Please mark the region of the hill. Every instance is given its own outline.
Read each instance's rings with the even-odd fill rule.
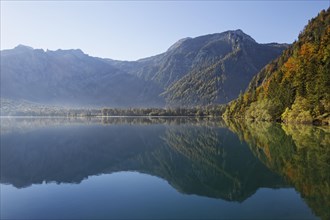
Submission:
[[[288,122],[329,124],[330,118],[329,116],[330,110],[330,13],[330,9],[321,11],[317,17],[311,20],[299,36],[297,41],[286,50],[283,53],[279,58],[270,63],[257,74],[252,80],[246,92],[237,99],[229,104],[224,116],[229,117],[243,117],[250,120],[263,120],[270,121],[274,120]]]

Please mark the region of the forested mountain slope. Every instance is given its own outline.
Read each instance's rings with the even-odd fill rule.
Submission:
[[[318,123],[329,124],[330,100],[330,9],[321,11],[317,17],[311,20],[299,36],[298,40],[291,46],[277,59],[269,64],[258,73],[252,80],[246,92],[237,99],[229,104],[224,116],[229,117],[242,117],[253,120],[281,120],[285,122],[312,123]]]
[[[244,91],[252,77],[266,64],[280,55],[283,50],[288,46],[285,44],[259,44],[253,39],[241,30],[234,30],[192,38],[185,38],[178,41],[164,53],[156,56],[147,58],[132,62],[107,60],[117,68],[146,80],[154,81],[164,89],[163,97],[165,97],[167,105],[172,106],[188,106],[205,105],[217,103],[226,103],[239,96],[240,91]]]

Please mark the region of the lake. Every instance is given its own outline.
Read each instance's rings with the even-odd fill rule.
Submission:
[[[219,118],[185,118],[110,117],[106,118],[1,118],[1,219],[229,219],[275,219],[279,218],[296,219],[330,219],[330,131],[328,127],[303,126],[290,126],[267,123],[248,123],[229,121],[224,122]]]

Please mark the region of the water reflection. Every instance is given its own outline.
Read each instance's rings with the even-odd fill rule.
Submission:
[[[243,140],[249,144],[251,150],[256,156],[260,160],[270,169],[284,177],[288,183],[292,185],[300,192],[302,196],[315,213],[323,219],[330,219],[330,212],[329,210],[330,204],[330,127],[320,127],[301,125],[283,125],[267,123],[256,123],[248,124],[243,122],[227,121],[228,127],[237,134]]]
[[[236,135],[231,132],[226,128],[210,127],[200,127],[185,125],[183,126],[167,128],[164,138],[166,145],[181,157],[173,164],[177,164],[181,161],[185,161],[185,164],[179,164],[174,170],[178,171],[176,178],[176,182],[180,182],[184,192],[237,201],[243,201],[255,192],[259,187],[266,187],[275,188],[281,186],[286,186],[281,177],[268,169],[253,155],[244,142],[240,142]]]
[[[179,192],[217,198],[230,201],[244,201],[256,192],[260,188],[279,188],[288,187],[292,185],[299,191],[316,214],[324,219],[329,219],[329,177],[330,139],[329,132],[326,128],[281,126],[267,123],[251,124],[232,122],[223,122],[219,119],[173,118],[80,118],[73,119],[60,118],[56,119],[1,119],[1,183],[13,185],[18,188],[28,187],[34,184],[54,182],[59,183],[78,183],[92,176],[121,171],[136,171],[160,177],[164,179]]]
[[[253,156],[246,146],[229,130],[221,127],[220,121],[199,120],[192,118],[185,119],[181,118],[160,119],[136,118],[107,118],[101,121],[105,126],[89,121],[89,126],[80,126],[81,120],[67,122],[66,126],[58,126],[62,119],[56,119],[55,126],[49,126],[50,122],[46,122],[42,119],[24,119],[36,124],[18,134],[14,132],[8,133],[2,136],[1,161],[2,173],[1,182],[12,184],[17,187],[26,187],[32,184],[45,182],[70,183],[78,183],[89,176],[118,171],[138,171],[158,176],[165,179],[180,192],[222,198],[228,200],[242,201],[251,195],[260,187],[272,187],[280,185],[285,185],[280,177],[269,170]],[[24,123],[18,123],[22,125],[28,124],[25,120]]]

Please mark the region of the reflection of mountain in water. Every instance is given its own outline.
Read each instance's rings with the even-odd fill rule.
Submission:
[[[129,170],[143,172],[166,179],[173,187],[184,193],[195,194],[232,200],[242,201],[251,195],[260,187],[276,187],[284,185],[280,177],[267,169],[233,133],[208,121],[197,121],[190,119],[184,125],[182,119],[175,121],[171,118],[167,124],[137,123],[111,124],[111,119],[107,125],[92,123],[85,125],[75,123],[62,126],[43,126],[18,132],[12,129],[1,136],[1,182],[13,185],[17,187],[23,187],[44,182],[71,183],[79,183],[88,176]]]
[[[312,126],[294,125],[289,126],[267,123],[254,123],[250,124],[233,122],[227,122],[231,130],[238,134],[240,138],[248,143],[253,153],[268,167],[282,176],[300,192],[302,196],[315,213],[323,219],[330,219],[330,184],[330,132],[329,128],[325,128]]]
[[[167,129],[165,139],[168,146],[181,155],[188,161],[189,167],[187,170],[181,170],[176,177],[178,183],[181,180],[179,175],[184,175],[184,182],[181,182],[181,187],[184,187],[185,192],[199,194],[214,197],[219,197],[228,200],[235,200],[242,201],[251,195],[260,187],[276,187],[284,184],[280,177],[267,169],[261,162],[256,159],[245,144],[240,142],[236,135],[225,128],[204,127],[200,127],[185,125],[187,126],[173,127]]]
[[[46,182],[69,183],[78,183],[90,176],[121,171],[137,171],[160,177],[166,180],[180,192],[237,201],[242,201],[250,196],[260,187],[269,187],[273,188],[293,185],[306,201],[315,213],[323,219],[329,219],[330,195],[330,147],[330,135],[329,128],[324,128],[308,126],[282,126],[277,124],[263,123],[253,123],[249,124],[232,122],[226,122],[231,130],[226,129],[223,123],[218,121],[175,118],[116,118],[90,119],[86,121],[81,119],[32,119],[9,120],[1,118],[1,183],[13,185],[18,188]]]
[[[71,183],[78,183],[89,176],[104,173],[110,168],[132,157],[135,157],[145,151],[152,151],[152,144],[157,138],[159,132],[165,129],[161,126],[157,125],[144,126],[126,125],[112,125],[108,126],[96,125],[85,126],[81,125],[69,125],[61,127],[52,127],[37,129],[20,133],[12,132],[1,136],[1,182],[13,184],[17,187],[24,187],[32,184],[53,181],[60,183],[64,182]]]

